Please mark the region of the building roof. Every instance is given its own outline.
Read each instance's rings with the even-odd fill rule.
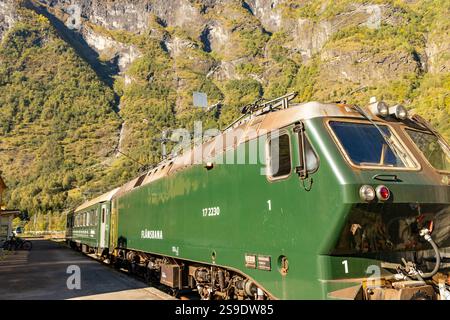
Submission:
[[[75,212],[77,212],[90,207],[96,204],[101,203],[106,201],[110,201],[119,189],[120,188],[117,188],[100,196],[94,199],[84,203],[78,207],[76,208]]]
[[[8,215],[18,216],[21,212],[18,210],[1,210],[0,212],[0,216],[10,216]]]

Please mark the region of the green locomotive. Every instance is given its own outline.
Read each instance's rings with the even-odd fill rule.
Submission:
[[[420,117],[410,116],[402,105],[390,107],[384,103],[373,101],[365,108],[343,104],[304,103],[288,106],[293,94],[272,101],[247,107],[245,115],[220,134],[178,155],[164,161],[155,168],[118,189],[79,208],[68,221],[68,239],[73,243],[77,241],[117,265],[157,280],[175,290],[196,290],[203,299],[430,299],[447,297],[450,280],[445,259],[449,257],[450,233],[450,148],[443,138]],[[82,228],[72,222],[86,211],[105,207],[108,234],[97,227],[93,240],[83,237]]]

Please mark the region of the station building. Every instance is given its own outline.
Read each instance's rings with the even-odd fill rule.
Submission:
[[[13,232],[12,223],[13,219],[21,213],[17,210],[7,210],[3,204],[4,194],[5,190],[6,192],[7,187],[3,180],[0,175],[0,243],[6,239],[11,236]]]

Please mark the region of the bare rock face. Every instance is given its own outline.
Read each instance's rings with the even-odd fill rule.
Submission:
[[[246,3],[251,12],[259,19],[266,30],[272,32],[276,32],[280,30],[282,25],[282,13],[279,5],[287,0],[248,0],[244,3]]]
[[[138,58],[142,56],[142,54],[137,47],[132,45],[128,45],[118,42],[111,38],[98,33],[95,33],[93,29],[89,28],[83,28],[83,37],[89,46],[99,53],[101,59],[112,61],[116,64],[120,73],[122,73]]]
[[[137,33],[145,31],[149,26],[151,14],[157,15],[165,26],[177,26],[182,28],[189,33],[197,35],[201,32],[204,21],[200,11],[203,8],[194,6],[189,0],[156,0],[152,1],[146,0],[126,0],[122,1],[104,0],[39,0],[39,2],[64,11],[70,14],[75,18],[79,15],[93,23],[112,30],[124,30]]]
[[[38,2],[52,15],[63,23],[69,32],[73,31],[82,38],[81,45],[86,45],[90,48],[87,51],[92,60],[97,58],[92,55],[98,56],[101,61],[108,61],[110,66],[114,66],[111,72],[115,73],[124,74],[128,67],[138,58],[143,55],[136,46],[119,42],[110,37],[106,32],[99,32],[99,30],[114,30],[116,29],[125,30],[136,27],[146,31],[147,25],[147,19],[144,23],[142,12],[138,12],[138,5],[139,1],[132,5],[127,6],[126,2],[122,8],[117,2],[105,2],[108,6],[100,6],[98,1],[73,0],[63,1],[57,1],[55,0],[49,1],[42,0]],[[97,15],[95,10],[100,10],[104,15]],[[145,17],[150,20],[150,13]],[[126,10],[130,10],[130,17],[127,13]],[[101,28],[93,28],[93,26],[98,26]],[[109,6],[110,11],[106,11]]]
[[[210,50],[220,53],[226,52],[230,47],[231,31],[224,27],[222,24],[213,22],[211,26],[208,27],[208,38]]]
[[[450,72],[450,42],[447,40],[450,38],[450,34],[448,31],[443,34],[438,35],[432,34],[428,39],[426,46],[426,50],[428,71],[431,73],[437,73]]]
[[[86,21],[110,30],[123,30],[135,33],[147,32],[150,27],[152,15],[157,17],[157,21],[164,27],[177,27],[189,37],[203,42],[205,51],[215,53],[224,58],[215,65],[215,69],[209,72],[216,80],[237,79],[236,66],[247,58],[233,54],[239,52],[239,38],[234,35],[237,27],[230,21],[252,21],[249,17],[253,16],[255,27],[272,32],[284,32],[287,36],[287,41],[283,45],[291,55],[301,56],[301,60],[305,63],[314,55],[322,50],[327,41],[338,31],[348,27],[365,25],[369,28],[379,28],[382,22],[394,24],[398,23],[393,7],[389,5],[367,4],[350,4],[346,11],[327,19],[317,20],[306,18],[294,18],[286,16],[283,7],[288,0],[247,0],[243,2],[232,0],[203,0],[199,1],[181,0],[126,0],[122,1],[102,0],[38,0],[42,3],[65,13],[63,20],[68,28],[79,30],[94,49],[100,54],[104,54],[106,40],[100,35],[94,35],[92,31],[85,32],[82,21]],[[178,56],[188,44],[184,39],[164,39],[171,56]],[[123,48],[118,43],[119,61],[132,60],[135,54],[122,53],[135,49]],[[121,62],[121,70],[126,67],[126,63]],[[236,10],[239,6],[243,10]]]
[[[0,41],[2,40],[5,33],[14,25],[17,20],[18,17],[17,17],[15,4],[13,0],[3,0],[1,1],[0,2]]]
[[[167,47],[172,58],[173,57],[177,57],[182,56],[187,49],[192,49],[197,47],[196,43],[192,41],[178,37],[173,37],[173,38],[167,41],[166,44]]]
[[[406,73],[428,68],[430,72],[448,71],[450,67],[448,56],[450,45],[439,32],[439,36],[429,35],[426,50],[427,66],[418,64],[417,58],[406,52],[372,54],[369,48],[356,44],[351,50],[343,48],[331,48],[326,46],[339,31],[355,27],[364,26],[370,29],[380,28],[382,24],[403,25],[401,7],[388,4],[365,2],[350,3],[337,14],[323,14],[332,4],[325,2],[314,15],[296,13],[295,8],[301,8],[309,1],[275,0],[122,0],[34,0],[53,10],[57,10],[63,14],[56,15],[69,29],[77,31],[91,48],[97,52],[101,59],[110,59],[116,64],[119,73],[124,74],[130,64],[143,54],[134,46],[118,42],[92,25],[105,30],[122,30],[134,33],[153,34],[152,27],[155,21],[162,33],[155,36],[165,47],[172,59],[183,59],[183,65],[219,82],[243,77],[237,71],[239,66],[258,63],[260,58],[245,51],[252,43],[240,36],[242,31],[251,33],[253,29],[262,31],[272,35],[283,35],[282,47],[285,51],[284,55],[293,60],[298,64],[307,64],[312,57],[319,55],[321,62],[320,73],[339,80],[364,84],[384,79],[392,79],[396,77],[395,73]],[[0,4],[0,36],[14,21],[11,8],[12,0],[3,0]],[[272,76],[270,72],[263,71],[250,76],[262,77],[262,83]],[[262,69],[271,67],[275,63],[264,53],[265,64]],[[201,50],[212,54],[209,59],[197,54]],[[182,36],[171,31],[175,29],[181,31]],[[271,40],[264,40],[266,49]]]
[[[174,0],[170,1],[164,0],[155,0],[150,7],[151,12],[160,18],[164,25],[180,27],[192,37],[198,37],[202,31],[206,22],[206,20],[201,12],[204,8],[198,5],[196,6],[192,4],[190,0]]]
[[[73,24],[75,28],[80,18],[86,19],[93,23],[109,29],[121,29],[129,31],[135,31],[144,30],[148,23],[149,1],[136,1],[130,0],[126,1],[78,0],[38,0],[39,3],[43,4],[55,9],[61,10],[70,16],[64,21],[66,25]]]
[[[309,59],[316,53],[320,51],[333,34],[345,28],[355,26],[366,26],[373,29],[379,28],[382,21],[386,23],[395,24],[399,23],[398,18],[395,17],[394,10],[391,6],[385,5],[358,5],[354,4],[348,11],[331,18],[328,20],[314,21],[310,19],[300,18],[296,20],[290,19],[286,19],[282,21],[282,30],[290,34],[292,41],[286,44],[286,47],[296,52],[300,53],[305,61]]]
[[[247,63],[251,59],[243,57],[243,58],[236,59],[231,61],[222,61],[215,66],[210,71],[207,76],[212,78],[218,81],[224,81],[232,79],[243,79],[236,71],[237,66],[243,63]]]
[[[379,52],[375,53],[371,52],[368,48],[361,48],[354,50],[343,49],[326,49],[320,54],[321,61],[321,65],[319,78],[322,79],[321,87],[331,91],[335,85],[339,87],[342,84],[363,86],[370,86],[398,79],[405,75],[419,72],[421,67],[420,64],[411,53],[404,51]]]

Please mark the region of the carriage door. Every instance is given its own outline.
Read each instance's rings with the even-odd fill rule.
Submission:
[[[106,204],[101,206],[100,219],[100,243],[99,247],[101,248],[105,248],[106,244],[106,234],[107,230],[106,225],[108,212]]]

